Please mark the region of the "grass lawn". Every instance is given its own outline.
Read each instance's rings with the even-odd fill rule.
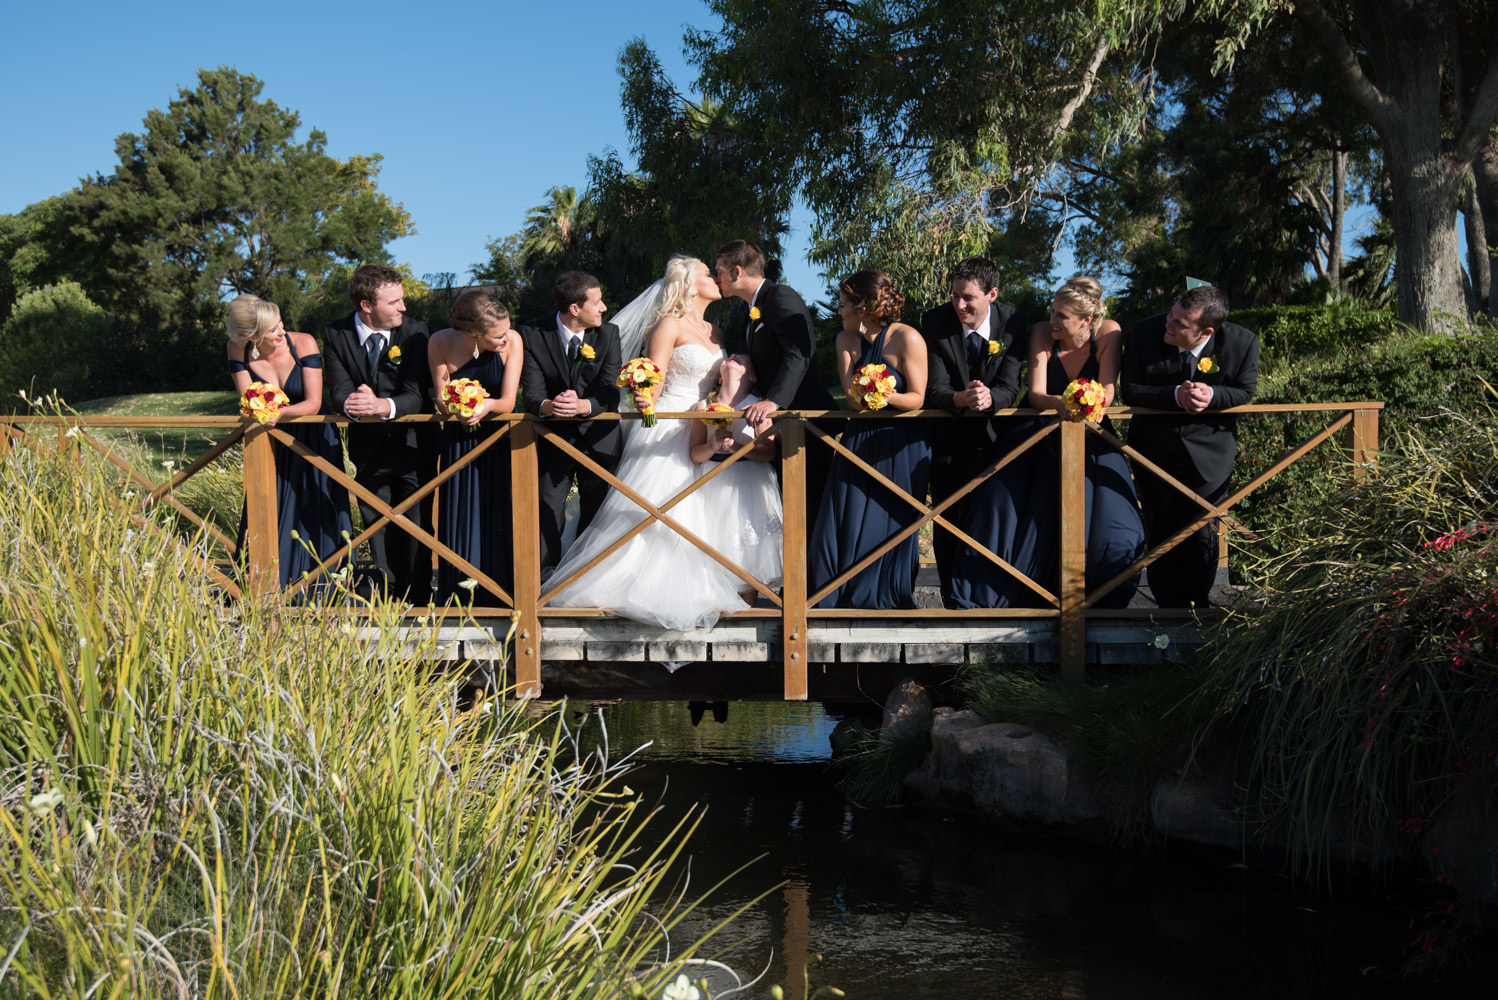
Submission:
[[[231,389],[169,393],[148,393],[100,398],[76,404],[75,409],[81,416],[141,417],[160,416],[232,416],[238,413],[238,397]],[[100,438],[108,440],[134,439],[157,461],[168,459],[188,461],[205,451],[224,434],[224,428],[205,428],[200,430],[181,428],[128,429],[124,428],[105,428],[96,432]]]

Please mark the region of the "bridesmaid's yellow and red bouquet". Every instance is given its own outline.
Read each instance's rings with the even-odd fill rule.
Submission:
[[[463,418],[472,417],[478,408],[487,397],[487,393],[479,382],[471,377],[451,380],[444,386],[441,396],[444,409],[450,414]]]
[[[264,424],[277,418],[281,408],[289,403],[289,399],[281,388],[261,381],[254,381],[246,389],[240,399],[240,415]]]
[[[710,415],[704,418],[709,426],[726,431],[732,425],[734,409],[730,405],[720,402],[715,402],[706,406],[705,412]],[[710,416],[713,414],[719,414],[719,416]]]
[[[869,411],[876,411],[885,407],[889,396],[894,392],[896,381],[885,364],[867,364],[860,368],[852,379],[853,388]]]
[[[617,386],[636,392],[649,392],[650,388],[662,381],[664,373],[658,365],[646,357],[638,357],[629,361],[622,366],[616,381]],[[648,404],[639,411],[643,414],[643,425],[654,426],[657,420],[653,406]]]
[[[1105,406],[1106,395],[1103,385],[1095,380],[1083,377],[1071,381],[1062,393],[1062,399],[1069,413],[1075,414],[1080,413],[1086,421],[1099,424],[1105,415]]]

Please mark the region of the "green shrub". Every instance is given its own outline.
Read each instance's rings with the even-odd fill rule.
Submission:
[[[1202,697],[1218,707],[1212,741],[1235,744],[1247,813],[1286,831],[1296,855],[1306,864],[1323,864],[1340,841],[1369,847],[1374,857],[1405,856],[1420,843],[1416,836],[1455,798],[1476,795],[1491,814],[1498,777],[1498,439],[1491,409],[1476,418],[1448,417],[1442,435],[1404,436],[1370,482],[1355,488],[1321,491],[1305,516],[1277,524],[1274,540],[1280,553],[1268,566],[1264,608],[1231,617],[1202,682]]]
[[[21,404],[15,392],[24,389],[31,395],[43,395],[54,392],[66,399],[84,399],[104,394],[117,368],[116,356],[110,349],[115,324],[104,311],[92,303],[78,284],[67,281],[32,291],[21,297],[0,332],[0,404],[11,411]]]
[[[1269,367],[1299,360],[1359,355],[1370,342],[1385,339],[1399,330],[1398,320],[1392,308],[1372,309],[1357,303],[1340,301],[1332,304],[1315,306],[1288,306],[1235,310],[1230,317],[1232,321],[1257,333],[1260,341],[1261,365]]]
[[[647,808],[619,780],[605,753],[584,756],[568,745],[559,722],[486,703],[466,714],[453,711],[457,675],[434,676],[435,634],[408,650],[395,631],[395,608],[372,609],[378,638],[364,638],[344,608],[283,609],[275,601],[229,605],[205,582],[169,534],[137,521],[115,469],[69,447],[61,457],[19,447],[0,467],[0,633],[0,994],[21,996],[378,997],[490,996],[543,998],[626,995],[636,984],[656,996],[696,945],[673,941],[667,968],[665,939],[684,912],[663,882],[691,824],[686,819],[644,841]]]

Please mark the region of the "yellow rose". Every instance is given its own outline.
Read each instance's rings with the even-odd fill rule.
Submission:
[[[582,359],[587,360],[593,360],[596,356],[596,352],[593,346],[588,344],[582,344],[579,349],[579,354]]]
[[[991,356],[999,353],[1000,345],[998,341],[994,339],[990,339],[987,344],[987,354]]]
[[[749,311],[749,317],[752,322],[757,322],[761,317],[761,313],[758,307],[752,306]]]
[[[1197,362],[1197,370],[1204,374],[1212,374],[1219,371],[1220,367],[1212,356],[1204,356]]]
[[[393,364],[398,364],[402,353],[398,345],[392,345],[387,352],[387,359]]]

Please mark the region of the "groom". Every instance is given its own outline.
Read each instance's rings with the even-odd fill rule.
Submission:
[[[579,270],[561,274],[554,284],[555,315],[531,322],[521,333],[525,344],[522,384],[524,407],[531,414],[544,417],[582,417],[619,410],[620,391],[615,382],[622,363],[619,332],[615,324],[602,322],[606,310],[598,279]],[[579,533],[587,526],[610,490],[601,477],[543,438],[538,447],[541,567],[543,579],[561,560],[566,498],[575,477],[580,500]],[[552,423],[550,429],[612,473],[622,451],[622,434],[618,421],[570,421]]]
[[[811,315],[802,297],[791,288],[765,279],[765,256],[756,245],[740,239],[722,246],[715,257],[714,274],[724,296],[736,296],[751,306],[744,336],[760,399],[745,409],[746,422],[755,425],[779,409],[825,410],[836,408],[831,396],[821,381],[815,356],[815,338]],[[816,518],[829,462],[807,462],[807,522]]]
[[[1178,415],[1138,415],[1130,421],[1129,445],[1206,500],[1214,504],[1226,496],[1236,454],[1236,417],[1217,411],[1249,403],[1256,392],[1259,346],[1256,334],[1227,320],[1228,300],[1220,289],[1203,285],[1186,291],[1167,314],[1143,320],[1128,331],[1121,374],[1123,401],[1133,407],[1178,411]],[[1206,607],[1217,566],[1217,530],[1215,521],[1205,525],[1147,568],[1148,584],[1159,607]],[[1201,515],[1203,508],[1152,473],[1136,466],[1135,475],[1148,544],[1152,548]]]
[[[326,387],[334,409],[357,421],[347,427],[347,455],[356,468],[355,481],[390,505],[399,504],[435,475],[438,450],[436,428],[424,423],[386,423],[396,417],[432,412],[427,354],[428,328],[424,323],[406,318],[401,273],[386,266],[366,265],[355,270],[348,284],[353,313],[326,326],[323,334]],[[370,542],[373,559],[391,595],[415,605],[426,605],[430,598],[431,552],[399,527],[387,525],[373,535]],[[430,503],[424,499],[404,515],[423,529],[430,531]],[[358,504],[364,525],[373,524],[381,514],[361,500]]]

